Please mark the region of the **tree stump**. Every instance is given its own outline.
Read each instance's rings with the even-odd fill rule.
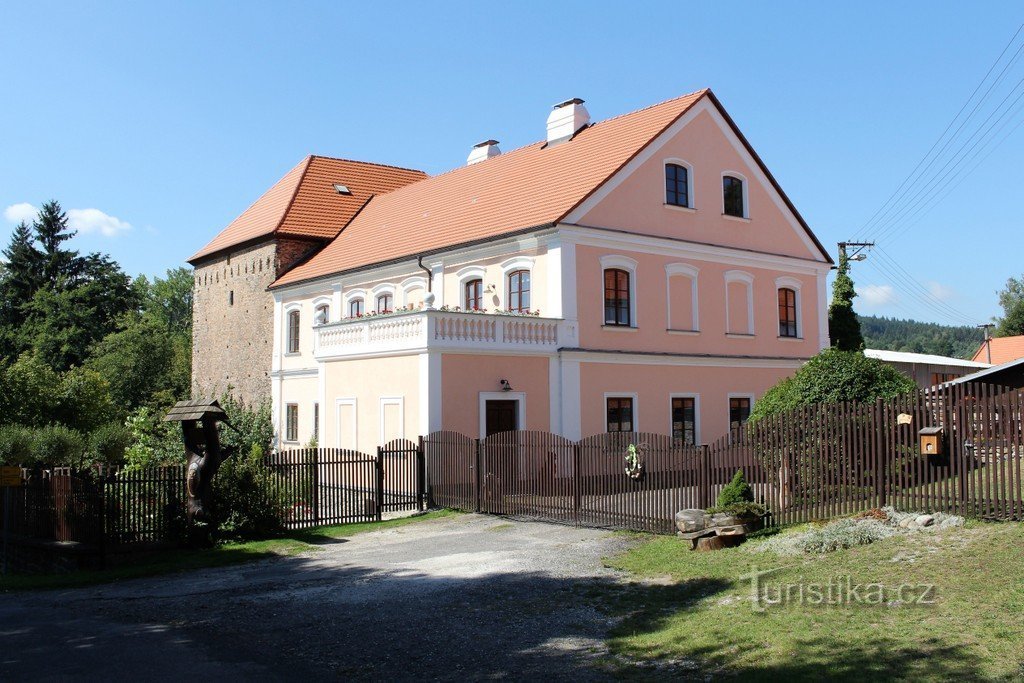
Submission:
[[[694,539],[694,550],[701,551],[709,551],[727,548],[735,547],[741,544],[746,538],[742,535],[715,535]]]

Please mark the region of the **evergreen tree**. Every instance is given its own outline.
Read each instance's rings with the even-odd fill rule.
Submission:
[[[51,200],[43,205],[33,226],[36,240],[41,248],[41,273],[43,281],[52,286],[62,280],[69,281],[76,277],[81,264],[78,252],[64,248],[62,244],[76,236],[76,231],[69,229],[67,216],[57,201]]]
[[[833,286],[833,297],[828,311],[829,321],[829,333],[832,346],[845,351],[854,351],[862,349],[864,345],[864,340],[861,332],[860,323],[853,309],[853,300],[856,295],[854,284],[849,275],[849,260],[844,250],[841,250],[837,273]]]

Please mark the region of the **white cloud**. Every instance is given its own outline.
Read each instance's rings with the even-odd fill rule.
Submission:
[[[898,299],[892,286],[886,285],[879,285],[869,284],[859,289],[858,294],[868,306],[877,307],[896,303]]]
[[[9,205],[4,211],[4,218],[9,222],[13,224],[17,224],[23,221],[30,223],[34,220],[38,212],[37,208],[31,204],[26,202]]]
[[[956,294],[955,290],[938,282],[931,281],[927,283],[927,287],[932,297],[940,301],[947,301],[953,298]]]
[[[87,209],[69,209],[67,213],[70,227],[84,234],[99,233],[107,237],[115,237],[132,229],[132,225],[92,207]]]

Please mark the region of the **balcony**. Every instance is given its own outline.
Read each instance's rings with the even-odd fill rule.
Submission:
[[[386,355],[399,352],[438,350],[468,350],[515,354],[546,354],[576,343],[576,326],[560,319],[525,316],[423,310],[369,318],[345,320],[316,327],[315,358],[322,359],[356,356]]]

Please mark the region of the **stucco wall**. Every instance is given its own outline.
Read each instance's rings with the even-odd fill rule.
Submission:
[[[442,402],[441,421],[444,429],[453,430],[475,438],[480,437],[480,393],[501,392],[500,379],[507,379],[514,390],[507,397],[514,398],[513,394],[525,394],[524,428],[531,430],[550,430],[550,418],[549,359],[544,357],[532,357],[462,354],[444,354],[442,361]],[[497,395],[492,398],[503,399],[505,395]]]
[[[787,369],[740,367],[732,368],[665,365],[634,365],[599,363],[580,363],[580,402],[582,435],[586,436],[606,432],[605,398],[607,394],[621,396],[636,395],[634,410],[637,428],[641,431],[671,434],[671,394],[697,395],[698,416],[698,442],[708,443],[728,433],[729,395],[751,395],[755,400],[779,380],[792,374],[795,368]]]

